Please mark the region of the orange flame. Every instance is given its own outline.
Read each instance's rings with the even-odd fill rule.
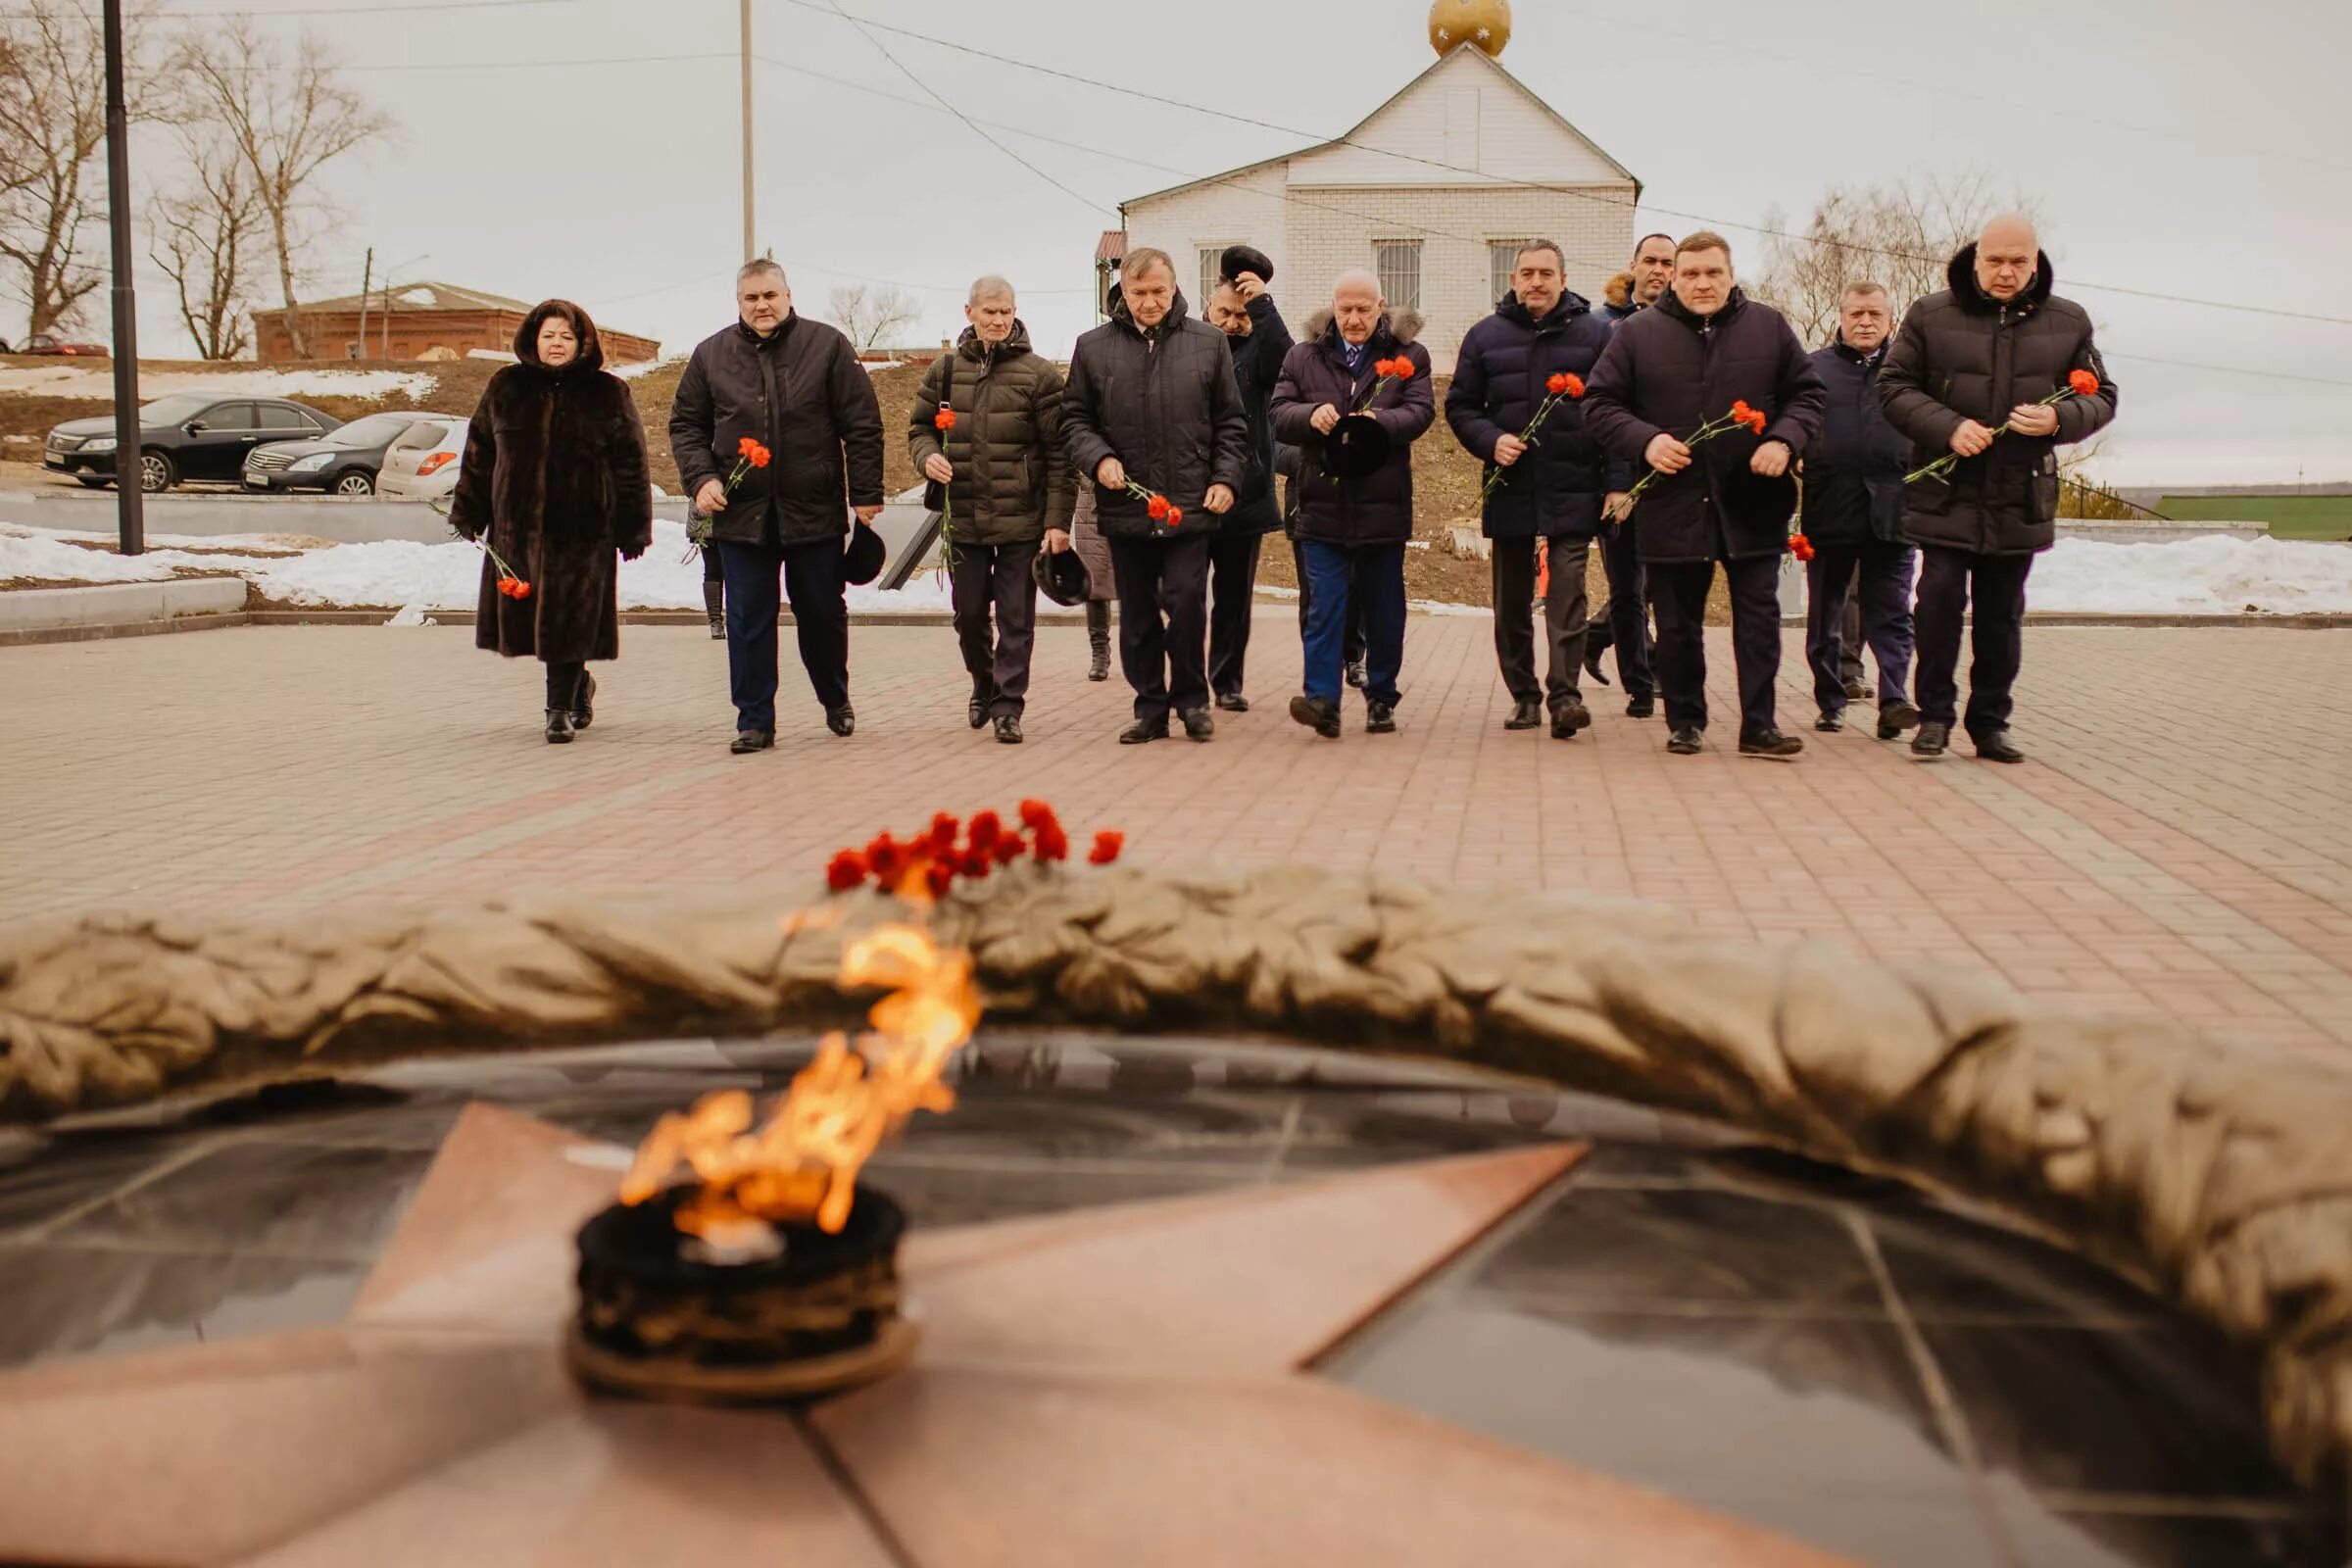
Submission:
[[[956,1103],[953,1090],[939,1080],[950,1056],[969,1039],[983,1011],[968,954],[942,951],[927,932],[911,925],[893,924],[877,928],[845,948],[840,974],[844,984],[888,989],[867,1014],[873,1029],[853,1052],[844,1034],[829,1034],[761,1125],[754,1127],[754,1100],[742,1089],[713,1092],[686,1111],[665,1113],[644,1141],[619,1192],[623,1203],[639,1204],[665,1189],[684,1165],[701,1184],[675,1214],[678,1229],[719,1244],[777,1222],[814,1221],[826,1233],[840,1232],[853,1204],[857,1175],[876,1149],[915,1110],[946,1111]]]

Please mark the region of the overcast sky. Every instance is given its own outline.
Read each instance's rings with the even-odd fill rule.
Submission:
[[[1641,229],[1688,230],[1707,219],[1754,255],[1753,224],[1774,205],[1801,218],[1825,186],[1982,169],[2041,201],[2060,288],[2090,308],[2123,396],[2104,472],[2123,482],[2352,479],[2352,327],[2070,287],[2088,282],[2352,319],[2343,261],[2352,244],[2352,142],[2342,71],[2352,52],[2352,5],[2340,0],[2249,0],[2225,12],[2180,0],[1686,0],[1652,9],[1522,0],[1505,65],[1644,181]],[[879,35],[907,71],[995,132],[1073,196],[921,101],[924,92],[824,0],[755,0],[760,239],[789,266],[801,309],[822,316],[830,288],[863,277],[920,287],[930,340],[957,325],[964,283],[983,270],[1011,276],[1039,346],[1058,356],[1087,321],[1093,244],[1121,200],[1343,132],[1430,62],[1425,0],[1258,0],[1226,8],[1028,0],[840,0],[852,13],[1075,74],[1064,81],[899,36]],[[287,36],[315,28],[356,69],[351,79],[400,120],[399,141],[339,171],[341,217],[318,246],[319,294],[356,290],[364,247],[419,274],[527,298],[568,294],[611,325],[683,347],[726,321],[740,233],[735,0],[503,0],[386,15],[387,0],[167,0],[165,13],[252,8]],[[151,350],[186,352],[154,277],[141,286]],[[1274,123],[1274,130],[1132,99],[1127,86]]]

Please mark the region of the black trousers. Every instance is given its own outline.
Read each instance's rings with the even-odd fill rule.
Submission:
[[[779,572],[794,613],[799,654],[815,695],[828,711],[848,704],[848,619],[842,564],[844,548],[838,537],[782,547],[718,541],[724,570],[731,693],[738,713],[738,730],[774,730],[778,680]]]
[[[1970,692],[1964,729],[1973,737],[2006,727],[2013,711],[2012,688],[2022,665],[2022,622],[2033,555],[1987,556],[1935,547],[1924,548],[1915,615],[1918,659],[1917,687],[1923,721],[1950,725],[1957,721],[1956,668],[1960,650],[1964,611],[1973,610]]]
[[[1554,711],[1581,701],[1579,687],[1588,628],[1587,583],[1590,538],[1577,536],[1548,540],[1549,567],[1544,610],[1548,670],[1543,686],[1538,685],[1534,661],[1533,617],[1530,609],[1537,588],[1536,541],[1533,537],[1494,539],[1492,561],[1495,651],[1502,678],[1516,703],[1545,698]]]
[[[1244,534],[1213,534],[1209,547],[1210,597],[1207,666],[1210,688],[1219,696],[1241,694],[1245,685],[1245,660],[1251,629],[1251,615],[1262,535],[1254,531]]]
[[[1879,668],[1878,707],[1907,701],[1914,651],[1914,633],[1911,601],[1913,554],[1901,541],[1871,540],[1849,544],[1821,544],[1806,567],[1808,576],[1807,654],[1816,704],[1824,713],[1842,713],[1846,709],[1845,681],[1861,677],[1861,641],[1866,637]],[[1861,633],[1842,629],[1861,624]]]
[[[1025,707],[1034,643],[1036,585],[1031,566],[1042,541],[1032,540],[1005,545],[957,544],[952,578],[954,616],[965,667],[972,678],[974,695],[985,703],[991,716],[1019,715]]]
[[[1205,659],[1209,535],[1173,538],[1112,538],[1108,541],[1118,592],[1118,637],[1122,671],[1134,693],[1134,713],[1140,721],[1164,721],[1171,710],[1184,713],[1206,708],[1210,700]]]
[[[1639,558],[1635,527],[1630,521],[1602,531],[1599,544],[1610,597],[1602,614],[1592,619],[1588,634],[1588,654],[1594,659],[1613,646],[1616,650],[1620,682],[1628,697],[1655,696],[1655,643],[1651,630],[1644,569]]]
[[[1657,619],[1657,673],[1670,728],[1706,728],[1709,719],[1705,684],[1704,613],[1717,563],[1647,564],[1647,581]],[[1734,645],[1741,709],[1741,735],[1751,735],[1776,726],[1775,689],[1781,655],[1780,603],[1778,589],[1780,559],[1778,555],[1721,562],[1731,593]]]
[[[1368,644],[1364,618],[1364,594],[1351,590],[1343,634],[1343,655],[1345,662],[1349,665],[1365,664],[1368,655]],[[1310,573],[1303,544],[1294,536],[1291,543],[1299,594],[1298,614],[1301,637],[1305,636],[1310,616],[1313,598]]]

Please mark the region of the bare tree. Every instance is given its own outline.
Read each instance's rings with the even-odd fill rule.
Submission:
[[[1815,346],[1834,339],[1845,284],[1864,278],[1884,284],[1896,318],[1919,297],[1944,287],[1947,263],[1994,215],[2009,210],[2033,211],[2033,204],[2015,189],[2003,194],[1987,174],[1968,172],[1863,188],[1832,186],[1818,202],[1802,233],[1793,233],[1777,209],[1767,215],[1765,227],[1784,232],[1766,240],[1764,265],[1752,292],[1787,316],[1802,341]]]
[[[191,31],[175,58],[206,116],[219,124],[244,168],[267,225],[275,260],[291,354],[297,359],[311,358],[311,346],[297,295],[308,221],[321,205],[315,182],[326,164],[388,133],[392,122],[336,79],[336,62],[315,36],[305,32],[289,65],[274,45],[257,31],[249,18],[237,17],[225,27]]]
[[[892,286],[873,291],[863,283],[831,290],[829,298],[829,319],[843,330],[860,354],[882,346],[888,337],[920,319],[920,304],[908,294]]]
[[[153,200],[151,257],[174,284],[180,318],[204,360],[230,360],[242,356],[250,345],[250,271],[267,215],[255,180],[237,145],[215,124],[199,120],[174,126],[186,166],[180,179]]]
[[[106,128],[104,61],[100,26],[77,0],[31,0],[24,8],[0,12],[0,259],[12,265],[12,292],[26,306],[29,332],[40,333],[75,318],[80,303],[100,286],[104,276],[79,258],[81,225],[102,212],[103,192],[91,167],[103,147]]]

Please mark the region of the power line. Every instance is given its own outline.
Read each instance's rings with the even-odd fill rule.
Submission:
[[[146,20],[165,21],[184,21],[240,18],[267,20],[274,18],[344,17],[359,15],[390,15],[578,4],[581,0],[423,0],[410,4],[356,4],[280,10],[249,8],[156,12]],[[0,16],[31,16],[37,14],[29,7],[0,8]]]
[[[1441,160],[1359,142],[1348,136],[1319,137],[1313,132],[1050,67],[893,24],[850,17],[832,0],[784,0],[788,4],[991,62],[1161,105],[1293,136],[1323,146],[1346,146],[1519,189],[1529,189],[1655,213],[1712,226],[1804,244],[1805,236],[1767,226],[1688,212],[1575,187],[1512,178]],[[2202,308],[2352,327],[2352,318],[2204,297],[2193,297],[2070,278],[2069,287]],[[1846,249],[1895,260],[1942,262],[1949,259],[1853,243]]]
[[[1115,210],[1079,192],[1013,150],[933,89],[893,54],[860,21],[836,3],[832,9],[842,20],[850,22],[884,58],[921,91],[976,134],[1026,170],[1094,211],[1113,214]]]

